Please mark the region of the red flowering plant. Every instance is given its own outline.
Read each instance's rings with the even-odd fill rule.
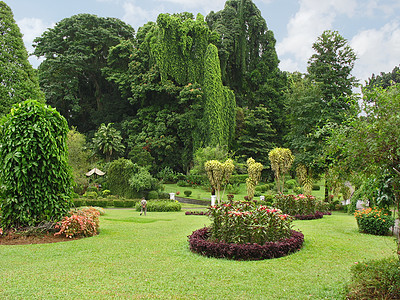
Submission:
[[[326,209],[325,205],[323,205],[322,201],[318,200],[313,195],[306,195],[301,194],[297,195],[276,195],[274,201],[273,206],[279,209],[283,212],[292,216],[296,216],[296,218],[300,218],[303,216],[319,216],[318,211],[323,210],[325,211]]]
[[[69,216],[64,217],[64,219],[56,224],[56,228],[61,230],[54,235],[63,235],[69,238],[78,237],[84,237],[96,235],[98,233],[100,212],[94,208],[90,207],[87,207],[82,209],[71,211]]]
[[[242,202],[237,201],[229,203],[225,203],[219,206],[211,206],[209,209],[209,214],[212,220],[212,224],[210,230],[212,240],[238,244],[253,243],[262,245],[268,242],[275,242],[291,236],[292,232],[292,218],[288,215],[283,213],[277,209],[272,209],[265,206],[258,206],[252,202]]]

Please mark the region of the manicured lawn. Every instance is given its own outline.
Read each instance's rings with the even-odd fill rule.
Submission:
[[[12,246],[0,246],[0,298],[5,299],[190,299],[341,299],[343,295],[343,288],[350,278],[350,267],[356,262],[394,255],[395,243],[393,237],[383,237],[358,234],[354,216],[337,213],[319,220],[305,221],[295,221],[295,228],[305,234],[305,243],[301,251],[283,258],[261,261],[233,261],[203,257],[188,251],[187,236],[193,231],[209,223],[207,216],[185,216],[184,212],[164,213],[148,213],[146,218],[130,209],[108,209],[106,215],[101,218],[101,234],[91,238],[55,244]]]

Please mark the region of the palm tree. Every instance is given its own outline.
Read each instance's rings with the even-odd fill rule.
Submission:
[[[110,123],[106,125],[103,122],[95,134],[93,141],[95,149],[100,155],[105,155],[106,161],[109,162],[112,156],[117,154],[122,153],[125,147],[122,143],[122,139],[121,135],[119,131],[112,127],[114,123]]]

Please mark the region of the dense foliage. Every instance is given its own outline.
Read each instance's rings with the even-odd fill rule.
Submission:
[[[14,19],[11,9],[2,1],[0,1],[0,115],[4,115],[8,113],[13,104],[21,102],[28,99],[43,100],[43,95],[39,88],[39,85],[36,73],[28,61],[28,54],[24,45],[21,32]]]
[[[273,204],[273,206],[279,209],[284,213],[300,219],[304,216],[315,216],[319,212],[325,212],[326,208],[324,204],[313,196],[300,194],[296,196],[294,195],[276,195]]]
[[[362,210],[357,210],[354,215],[357,221],[358,226],[360,232],[371,234],[380,235],[384,235],[388,233],[390,228],[394,225],[395,222],[393,217],[385,210],[374,207],[375,208],[369,208]]]
[[[54,109],[36,101],[28,100],[17,105],[1,120],[0,133],[0,182],[1,188],[0,192],[1,202],[2,225],[9,227],[32,226],[44,221],[57,221],[66,215],[71,205],[70,197],[72,190],[71,172],[68,163],[66,142],[68,127],[66,120]]]
[[[282,239],[290,237],[292,228],[292,218],[288,215],[283,214],[279,209],[270,209],[265,206],[258,206],[251,202],[239,202],[235,201],[217,206],[210,206],[209,213],[212,222],[210,230],[212,240],[238,244],[254,243],[262,245],[268,242],[275,242]]]

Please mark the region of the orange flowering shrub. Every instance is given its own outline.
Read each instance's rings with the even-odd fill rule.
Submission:
[[[354,214],[355,218],[356,218],[360,233],[361,232],[377,235],[383,235],[387,234],[390,228],[394,225],[395,221],[393,217],[386,213],[381,209],[375,207],[373,208],[369,208],[361,210],[356,210]]]
[[[54,235],[64,235],[69,238],[76,237],[84,237],[96,235],[98,233],[100,212],[92,207],[87,207],[74,211],[72,211],[70,216],[66,216],[63,220],[57,223],[56,228],[61,230],[58,232]]]

